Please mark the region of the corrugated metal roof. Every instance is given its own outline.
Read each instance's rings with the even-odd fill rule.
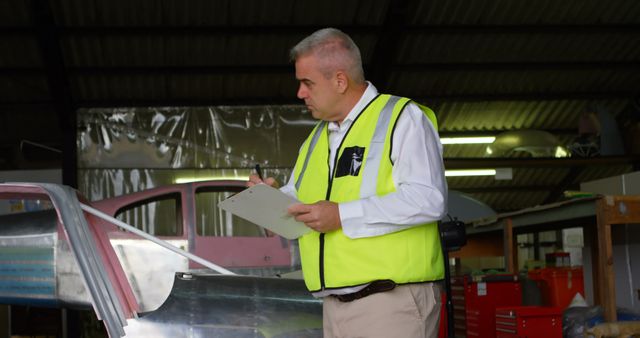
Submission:
[[[365,24],[379,24],[383,19],[386,12],[387,1],[351,1],[333,0],[302,2],[292,0],[276,1],[262,0],[256,1],[210,0],[191,0],[187,2],[176,0],[169,1],[145,0],[133,1],[121,0],[88,2],[81,0],[69,0],[57,4],[56,13],[60,25],[121,25],[126,26],[135,25],[234,25],[238,26],[257,25],[311,25],[319,23],[324,25]]]
[[[449,0],[447,1],[414,1],[412,11],[413,15],[410,22],[414,24],[506,24],[528,24],[532,25],[572,23],[579,24],[602,24],[625,23],[640,23],[640,4],[636,1],[610,1],[604,2],[597,0],[570,0],[562,1],[548,0],[526,1],[498,0],[481,1]]]
[[[639,80],[636,74],[628,71],[606,70],[540,70],[536,71],[516,70],[505,71],[499,70],[460,70],[399,71],[392,73],[389,82],[390,91],[398,92],[412,97],[423,98],[444,96],[483,95],[488,96],[509,93],[537,95],[554,93],[591,92],[596,93],[604,88],[612,92],[627,92]]]
[[[0,41],[0,48],[3,52],[0,55],[0,67],[17,67],[38,66],[42,66],[42,60],[38,48],[37,41],[30,37],[14,37],[10,36],[8,37],[3,37]]]
[[[533,1],[492,0],[471,2],[464,0],[431,1],[409,0],[406,8],[397,8],[399,3],[386,0],[269,1],[199,0],[123,0],[101,1],[69,0],[36,2],[8,0],[0,1],[0,117],[3,139],[47,135],[52,125],[58,125],[54,107],[68,98],[52,98],[46,74],[66,71],[74,104],[89,107],[93,105],[168,105],[175,100],[188,106],[209,102],[252,104],[251,99],[267,104],[276,101],[297,102],[294,74],[287,55],[290,47],[319,26],[341,26],[359,44],[366,67],[377,66],[386,83],[373,83],[384,91],[413,98],[433,108],[438,117],[440,134],[498,133],[502,131],[531,129],[551,131],[565,145],[575,138],[580,117],[585,111],[606,112],[632,125],[632,101],[638,97],[640,85],[640,2],[633,0],[601,0]],[[472,195],[501,210],[512,210],[537,204],[549,199],[549,188],[564,184],[570,179],[572,184],[632,171],[632,165],[587,165],[573,178],[566,177],[572,169],[552,166],[547,168],[513,167],[513,180],[497,181],[491,177],[449,178],[450,188],[475,191]],[[52,55],[42,54],[37,26],[32,25],[33,4],[51,4],[57,26],[49,31],[58,36],[64,62],[60,69],[44,70]],[[485,145],[444,146],[444,158],[474,158],[480,161],[485,154]],[[51,132],[52,142],[59,142],[61,131]],[[520,160],[529,155],[520,152],[511,157]],[[28,114],[16,116],[17,110]]]
[[[487,204],[494,207],[498,212],[513,211],[537,205],[545,200],[549,192],[539,191],[515,191],[513,192],[487,193],[471,193],[470,195],[475,198],[486,203]]]
[[[440,32],[430,33],[427,29],[423,32],[407,34],[403,39],[395,63],[406,64],[435,63],[439,62],[452,63],[470,63],[487,62],[491,64],[513,62],[521,63],[526,62],[592,62],[616,60],[621,61],[637,61],[640,55],[640,49],[637,35],[618,32],[600,33],[587,31],[569,34],[557,34],[552,31],[541,33],[517,31],[509,32],[491,32],[483,33],[471,29],[465,33],[453,32],[445,34]]]
[[[573,179],[573,183],[577,185],[581,182],[586,182],[608,177],[611,177],[620,175],[634,171],[632,165],[606,165],[604,166],[590,166],[581,172]]]
[[[0,4],[0,27],[19,26],[23,26],[31,24],[29,9],[28,11],[28,1],[20,0],[3,0]]]
[[[600,110],[605,111],[613,116],[617,116],[629,104],[628,100],[550,100],[548,101],[495,101],[473,102],[445,102],[434,107],[439,123],[440,132],[480,131],[493,130],[505,130],[538,129],[546,130],[575,129],[577,135],[577,129],[580,116],[586,112]]]
[[[51,99],[51,98],[45,77],[34,75],[32,76],[23,76],[19,78],[8,78],[2,79],[0,76],[0,100],[5,100],[10,102],[24,100],[32,100],[36,102],[43,100]]]

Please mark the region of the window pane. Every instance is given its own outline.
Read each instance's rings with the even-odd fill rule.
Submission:
[[[182,236],[182,219],[180,209],[180,199],[178,194],[157,200],[144,201],[133,206],[124,208],[116,213],[116,218],[139,229],[156,236]]]
[[[50,200],[32,199],[0,199],[0,215],[14,213],[31,212],[45,210],[50,210],[54,208]]]
[[[222,237],[231,236],[265,237],[264,229],[258,226],[253,223],[226,212],[218,207],[218,203],[235,193],[224,191],[211,191],[199,189],[196,193],[196,222],[197,234],[201,236],[218,236]]]
[[[17,243],[23,241],[16,239],[22,236],[26,236],[40,234],[50,234],[56,231],[58,218],[56,212],[50,200],[26,199],[0,199],[0,238],[5,248],[18,245]],[[39,242],[34,238],[31,240],[25,238],[26,242],[33,243]]]

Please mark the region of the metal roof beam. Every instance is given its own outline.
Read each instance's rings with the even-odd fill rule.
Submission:
[[[9,102],[5,103],[0,101],[0,113],[4,113],[13,114],[17,113],[32,114],[54,114],[55,107],[53,101],[49,101],[43,102],[38,100],[35,102],[30,101],[26,102]]]
[[[365,70],[366,78],[376,85],[381,92],[385,93],[392,70],[391,66],[395,61],[397,53],[404,27],[409,18],[409,0],[398,0],[389,2],[385,18],[383,24],[377,31],[377,41],[373,50],[371,60],[371,64],[363,66]]]
[[[468,131],[439,131],[439,136],[442,138],[449,137],[447,138],[460,137],[473,137],[490,136],[494,136],[500,133],[505,132],[509,132],[518,131],[518,129],[494,129],[490,130]],[[546,131],[555,135],[574,135],[578,133],[577,128],[568,129],[552,128],[548,129],[536,129]]]
[[[493,93],[432,95],[427,97],[415,96],[415,101],[427,103],[434,107],[445,102],[486,102],[533,101],[580,100],[588,101],[601,100],[624,100],[635,96],[639,93],[627,91],[603,91],[599,92],[567,92],[545,93]],[[300,100],[292,96],[258,97],[216,98],[207,99],[199,98],[170,99],[162,98],[153,99],[145,98],[126,98],[120,97],[100,99],[76,99],[76,106],[91,107],[115,107],[166,106],[204,106],[227,105],[244,105],[275,104],[300,105]],[[38,99],[39,100],[22,100],[0,101],[0,107],[8,109],[24,106],[44,105],[46,106],[54,104],[54,101]]]
[[[498,101],[502,102],[515,101],[544,101],[567,100],[581,100],[588,101],[614,99],[620,99],[624,100],[635,97],[639,94],[633,91],[601,91],[597,92],[565,92],[543,93],[498,93],[454,94],[423,96],[414,96],[417,102],[423,102],[435,107],[440,104],[448,102],[487,102]],[[201,106],[232,105],[268,105],[275,104],[300,105],[300,100],[292,96],[262,97],[213,98],[209,99],[197,98],[172,99],[160,98],[155,99],[114,97],[101,99],[77,99],[74,104],[78,107],[131,107],[154,106],[182,106],[186,107]],[[0,107],[10,108],[19,106],[42,105],[54,104],[54,101],[42,100],[27,100],[23,101],[13,100],[4,102],[0,100]]]
[[[638,94],[634,92],[626,92],[613,91],[609,92],[576,92],[554,93],[516,93],[484,94],[435,95],[427,97],[416,97],[415,100],[419,102],[427,102],[433,105],[445,102],[478,102],[501,101],[541,101],[564,100],[582,100],[589,101],[599,99],[626,99]],[[277,97],[242,97],[223,99],[175,99],[169,100],[161,98],[157,99],[118,98],[114,98],[103,100],[78,100],[78,105],[83,106],[90,106],[94,105],[115,107],[126,106],[147,106],[151,105],[160,106],[200,106],[237,104],[238,105],[269,104],[289,104],[300,105],[300,100],[292,96],[281,96]]]
[[[582,100],[587,101],[611,99],[630,99],[638,96],[639,90],[613,90],[588,92],[584,91],[577,92],[571,91],[537,92],[517,92],[485,93],[466,93],[436,94],[424,97],[413,95],[415,100],[421,102],[428,102],[431,106],[444,102],[479,102],[502,101],[544,101],[567,100]]]
[[[476,24],[447,24],[443,25],[414,25],[405,27],[405,33],[414,33],[427,34],[431,33],[446,34],[468,34],[472,35],[485,34],[587,34],[600,33],[615,34],[635,34],[640,33],[640,25],[636,24],[543,24],[536,25],[534,24],[513,24],[499,25],[490,24],[486,25]]]
[[[551,189],[548,190],[549,192],[546,198],[542,204],[547,204],[558,201],[562,196],[564,191],[568,189],[574,184],[575,178],[579,176],[584,170],[587,166],[575,166],[570,168],[569,172],[565,175],[561,182]]]
[[[445,158],[444,161],[446,169],[464,169],[487,168],[506,168],[510,167],[517,168],[565,168],[579,166],[595,166],[632,165],[640,163],[640,155],[629,155],[627,156],[604,156],[588,158],[494,158],[469,158],[465,159],[457,158]]]
[[[457,187],[454,185],[449,184],[449,189],[471,194],[478,193],[509,193],[513,192],[544,191],[548,191],[554,188],[555,186],[548,186],[543,185],[535,186],[507,186],[497,187],[493,186],[479,187],[473,187],[469,188]]]
[[[160,36],[173,35],[263,35],[276,34],[305,35],[301,32],[309,32],[326,27],[325,25],[254,25],[250,26],[230,25],[177,25],[171,26],[161,25],[84,25],[75,25],[71,26],[59,26],[54,29],[62,36],[99,36],[156,35]],[[635,34],[640,33],[640,25],[636,24],[516,24],[509,25],[453,24],[435,25],[404,25],[401,30],[405,34],[468,34],[472,35],[489,34],[586,34],[601,33],[618,35],[619,34]],[[380,31],[385,25],[337,25],[336,27],[350,34],[374,34]],[[35,34],[35,30],[27,26],[5,26],[0,28],[0,35],[9,36]]]
[[[63,138],[63,183],[73,187],[77,187],[77,161],[76,156],[77,152],[76,137],[76,114],[69,82],[67,76],[53,12],[49,0],[31,0],[30,4],[36,35],[44,64],[48,87],[53,99],[54,106],[60,121]]]
[[[425,71],[433,72],[456,71],[525,71],[548,70],[566,71],[575,70],[614,70],[637,71],[640,67],[640,62],[634,61],[573,61],[569,62],[565,61],[549,62],[492,62],[451,62],[441,63],[437,62],[431,63],[396,64],[391,67],[395,71],[404,71],[408,72]]]
[[[293,65],[287,64],[283,65],[225,65],[203,66],[166,66],[120,67],[68,67],[68,72],[73,75],[163,75],[168,74],[191,75],[210,75],[221,74],[225,75],[234,74],[276,74],[291,75],[292,80],[295,71]]]
[[[525,71],[548,70],[562,71],[583,70],[607,70],[631,72],[640,69],[640,61],[599,61],[597,62],[513,62],[445,63],[393,64],[393,62],[388,62],[386,67],[383,67],[386,73],[393,71],[404,72],[418,72],[481,71]],[[126,75],[189,74],[234,74],[238,73],[251,74],[288,74],[293,72],[293,66],[288,64],[270,64],[266,65],[202,65],[192,66],[188,65],[182,66],[178,65],[156,66],[77,66],[65,67],[66,71],[73,75]],[[0,76],[30,76],[42,74],[46,69],[39,67],[1,67]],[[379,69],[373,64],[364,66],[371,69]]]

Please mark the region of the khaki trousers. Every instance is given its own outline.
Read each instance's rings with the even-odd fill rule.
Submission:
[[[435,283],[412,284],[400,285],[390,291],[378,293],[350,302],[341,302],[334,297],[328,296],[323,299],[323,329],[325,338],[433,338],[438,338],[439,321],[441,305],[440,286]]]

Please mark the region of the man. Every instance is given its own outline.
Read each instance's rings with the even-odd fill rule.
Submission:
[[[335,28],[320,29],[301,41],[290,51],[299,83],[298,96],[319,122],[302,146],[290,180],[281,190],[298,198],[302,203],[291,206],[287,212],[314,230],[299,239],[301,259],[305,283],[314,296],[323,298],[324,337],[437,337],[440,308],[440,291],[436,282],[444,278],[444,266],[436,222],[446,214],[447,191],[442,160],[442,148],[436,130],[435,117],[432,111],[405,98],[379,94],[373,84],[365,81],[360,52],[349,36]],[[263,182],[255,175],[251,175],[249,185]],[[273,178],[267,178],[263,183],[275,185]]]

